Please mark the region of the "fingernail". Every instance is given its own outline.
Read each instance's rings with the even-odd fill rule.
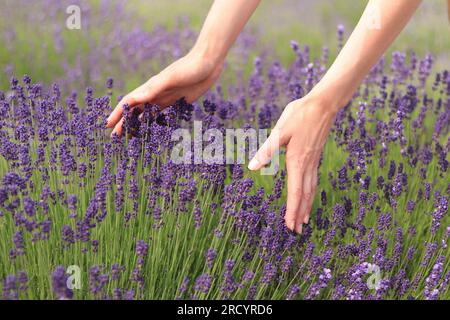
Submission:
[[[302,233],[302,224],[300,224],[297,228],[297,233],[300,234]]]
[[[307,224],[308,224],[309,220],[309,216],[306,216],[304,220],[304,223]]]
[[[248,166],[248,169],[252,170],[256,170],[257,169],[259,165],[259,161],[255,158],[253,158],[250,162]]]
[[[290,221],[292,222],[287,223],[287,228],[292,231],[294,231],[295,226],[295,222],[294,221]]]

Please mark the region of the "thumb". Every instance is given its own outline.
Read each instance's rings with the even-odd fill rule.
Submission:
[[[275,127],[267,139],[260,148],[250,162],[248,166],[249,170],[255,171],[260,169],[269,162],[282,144],[279,131],[277,127]]]

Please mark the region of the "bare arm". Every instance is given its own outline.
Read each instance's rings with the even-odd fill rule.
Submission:
[[[381,57],[405,26],[421,2],[421,0],[370,0],[356,27],[345,45],[328,71],[319,83],[314,89],[313,92],[324,97],[331,96],[337,101],[337,105],[333,106],[338,109],[346,105],[357,88],[373,66]]]
[[[288,195],[285,219],[288,228],[300,233],[304,223],[308,223],[317,185],[318,166],[320,155],[337,111],[348,103],[356,89],[373,66],[404,27],[420,3],[420,0],[371,0],[351,36],[331,67],[321,80],[308,95],[301,99],[292,102],[286,107],[268,139],[263,145],[249,164],[250,170],[258,170],[269,160],[280,145],[286,145],[286,164],[288,175]]]
[[[219,63],[224,60],[229,49],[234,42],[252,14],[260,3],[260,0],[215,0],[209,12],[193,50],[199,52],[209,60],[215,63]]]
[[[112,134],[122,135],[123,113],[123,105],[128,104],[130,108],[141,108],[144,103],[152,103],[164,107],[171,105],[179,99],[184,97],[189,102],[195,101],[210,88],[220,75],[225,57],[240,32],[260,2],[260,0],[215,0],[206,19],[196,43],[190,52],[185,56],[173,63],[158,74],[152,77],[145,83],[128,94],[121,100],[107,120],[107,128],[113,128]]]

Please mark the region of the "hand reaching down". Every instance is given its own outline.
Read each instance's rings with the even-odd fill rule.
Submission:
[[[184,57],[176,61],[161,72],[125,96],[119,103],[108,118],[107,123],[107,128],[114,128],[111,134],[116,134],[120,136],[122,132],[123,119],[122,114],[124,105],[128,103],[130,110],[137,107],[142,108],[144,103],[152,103],[164,108],[174,103],[179,99],[184,97],[188,103],[196,100],[208,90],[219,76],[222,69],[222,63],[215,64],[194,54],[189,54]]]
[[[249,170],[258,170],[268,163],[280,146],[286,146],[286,164],[288,176],[288,194],[285,221],[287,227],[291,230],[301,234],[303,224],[308,223],[311,209],[315,195],[318,178],[318,166],[321,153],[334,120],[335,114],[334,109],[329,105],[311,97],[304,97],[287,105],[267,140],[263,144],[249,164]]]

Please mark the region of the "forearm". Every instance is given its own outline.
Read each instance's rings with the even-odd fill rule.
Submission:
[[[326,74],[312,91],[312,95],[322,96],[329,99],[334,112],[338,110],[347,104],[360,84],[373,66],[379,59],[405,26],[421,2],[421,0],[370,0],[360,20],[347,42]]]
[[[213,63],[221,63],[225,58],[229,49],[232,45],[250,17],[257,7],[261,0],[215,0],[208,14],[196,43],[192,51],[195,52]]]

